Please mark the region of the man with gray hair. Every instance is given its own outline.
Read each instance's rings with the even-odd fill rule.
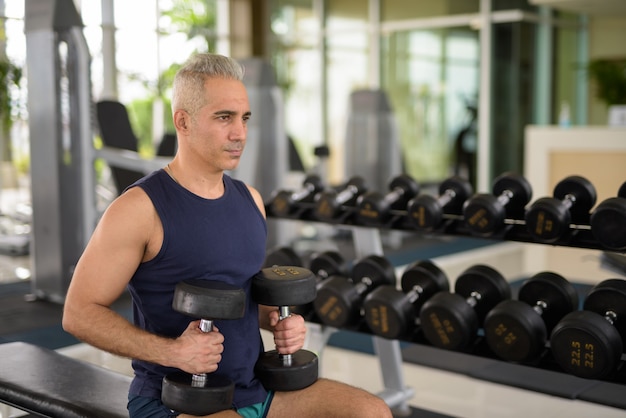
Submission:
[[[282,392],[266,390],[254,373],[255,362],[264,350],[260,328],[273,332],[277,352],[290,355],[303,347],[307,328],[302,317],[295,314],[280,320],[276,308],[259,305],[249,297],[252,278],[260,271],[265,258],[267,231],[263,200],[258,191],[224,173],[237,167],[246,143],[247,123],[251,114],[241,66],[232,58],[211,54],[195,54],[178,72],[173,83],[172,112],[179,148],[169,165],[148,175],[127,188],[105,211],[77,265],[66,298],[63,320],[64,329],[82,340],[103,350],[132,359],[135,376],[130,388],[128,408],[131,418],[187,416],[164,406],[160,400],[163,377],[177,369],[192,374],[217,372],[235,382],[232,408],[210,415],[218,417],[318,417],[391,418],[391,411],[381,399],[361,389],[322,377],[304,389]],[[246,305],[243,319],[221,321],[210,333],[201,331],[198,322],[172,309],[174,289],[184,279],[203,279],[220,282],[246,290]],[[126,288],[133,299],[133,324],[110,308]]]

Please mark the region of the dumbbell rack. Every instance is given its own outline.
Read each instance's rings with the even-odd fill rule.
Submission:
[[[395,230],[420,233],[412,224],[406,210],[391,210],[391,215],[385,223],[369,225],[358,222],[356,217],[357,207],[343,206],[339,208],[337,218],[325,221],[318,220],[314,215],[315,203],[301,202],[293,213],[278,218],[345,226],[352,230],[356,259],[371,255],[383,255],[383,249],[379,230]],[[414,390],[405,386],[402,371],[402,358],[399,342],[372,335],[374,349],[379,359],[384,389],[379,395],[391,407],[399,411],[409,411],[408,400],[414,396]],[[604,247],[594,236],[591,230],[590,215],[585,219],[579,219],[577,225],[570,225],[568,233],[548,245],[554,246],[581,248],[596,250],[614,251]],[[504,227],[497,232],[485,238],[492,240],[542,244],[533,238],[527,230],[524,220],[506,219]],[[462,215],[444,213],[442,223],[434,230],[427,235],[444,235],[477,238],[466,226]],[[332,334],[339,330],[320,324],[321,334],[320,342],[324,347]],[[266,205],[267,217],[275,217],[271,211],[271,205]]]

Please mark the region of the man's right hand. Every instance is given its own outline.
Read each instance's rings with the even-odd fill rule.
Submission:
[[[223,345],[224,337],[214,325],[212,332],[204,332],[199,328],[200,320],[197,320],[190,323],[184,332],[175,340],[177,357],[173,360],[174,366],[188,373],[194,374],[209,373],[216,371],[221,360],[221,354],[224,349]]]

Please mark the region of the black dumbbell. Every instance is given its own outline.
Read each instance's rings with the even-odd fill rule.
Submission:
[[[410,175],[402,174],[392,179],[389,185],[389,193],[384,195],[380,192],[374,191],[367,192],[359,196],[357,200],[357,218],[359,222],[368,225],[381,225],[388,221],[391,217],[391,210],[405,209],[408,201],[418,193],[420,188],[417,182]]]
[[[380,286],[367,295],[363,304],[365,320],[369,328],[374,334],[391,339],[409,339],[417,328],[420,309],[425,302],[436,293],[449,290],[449,282],[444,272],[435,264],[429,261],[416,261],[406,268],[401,278],[401,284],[402,292],[393,285],[386,285]]]
[[[505,173],[495,179],[492,189],[492,194],[476,194],[465,202],[463,213],[465,224],[472,234],[480,236],[490,236],[505,227],[505,219],[523,219],[524,207],[530,200],[532,196],[532,189],[527,180],[522,176],[511,173]]]
[[[309,265],[309,268],[316,277],[316,286],[318,289],[322,282],[330,277],[337,275],[346,275],[349,270],[347,263],[338,251],[328,250],[321,253],[312,255]],[[312,300],[311,302],[304,305],[295,306],[294,311],[309,320],[311,320],[314,315],[314,308]]]
[[[264,261],[263,267],[281,266],[285,265],[290,266],[303,266],[304,264],[302,259],[293,249],[289,247],[284,246],[274,249],[265,255],[267,256]]]
[[[315,299],[316,293],[316,280],[314,275],[310,270],[296,266],[277,266],[269,268],[265,268],[252,279],[251,295],[253,300],[260,304],[278,307],[280,321],[291,315],[290,306],[305,304]],[[262,353],[255,366],[255,373],[266,389],[278,391],[292,391],[302,389],[311,385],[318,379],[318,357],[313,353],[307,350],[302,349],[292,354],[279,354],[277,350],[272,350]]]
[[[543,197],[532,203],[526,212],[525,219],[527,230],[534,240],[545,243],[554,243],[568,233],[571,223],[583,224],[589,222],[589,212],[596,202],[596,191],[592,183],[580,176],[569,176],[561,181],[555,186],[552,197]]]
[[[357,200],[358,196],[366,191],[365,180],[359,176],[354,176],[338,190],[329,190],[318,193],[315,198],[315,205],[314,214],[317,219],[324,221],[331,221],[336,220],[341,213],[341,206],[353,206]]]
[[[162,383],[162,401],[165,406],[178,412],[194,415],[207,415],[223,410],[232,408],[234,388],[234,383],[226,377],[214,374],[190,374],[180,371],[165,376]],[[213,328],[213,320],[219,320],[238,319],[243,317],[245,309],[245,292],[241,289],[225,283],[199,279],[182,281],[176,286],[172,305],[174,310],[192,317],[201,319],[200,329],[205,332],[211,332]]]
[[[293,213],[301,203],[312,202],[317,193],[323,190],[323,184],[321,178],[317,175],[313,174],[307,176],[304,180],[301,189],[296,191],[283,190],[276,192],[271,201],[271,211],[274,215],[281,216],[286,216]]]
[[[592,233],[595,238],[601,245],[607,249],[615,251],[626,251],[626,182],[624,182],[620,188],[617,197],[612,197],[607,199],[600,203],[592,213],[590,219],[590,224]]]
[[[424,303],[420,312],[420,324],[423,334],[430,343],[437,347],[452,350],[465,350],[476,337],[479,329],[487,313],[497,304],[503,300],[510,298],[511,292],[509,284],[499,272],[489,266],[479,264],[468,268],[457,278],[455,285],[455,293],[445,292],[439,292]]]
[[[447,213],[461,215],[464,202],[472,195],[473,191],[472,185],[466,180],[458,176],[454,176],[443,181],[439,187],[439,196],[434,196],[422,193],[410,201],[407,206],[407,216],[412,226],[416,229],[424,231],[431,231],[437,228],[443,221],[443,214]]]
[[[555,273],[546,271],[538,273],[526,281],[520,288],[517,300],[505,300],[496,305],[486,316],[483,327],[487,344],[495,354],[504,360],[522,362],[535,359],[544,351],[550,333],[559,320],[568,313],[578,309],[578,293],[572,284],[563,277]]]
[[[620,279],[609,279],[599,283],[590,291],[585,300],[582,311],[576,311],[568,314],[554,327],[550,339],[551,350],[554,358],[561,368],[571,374],[584,378],[601,379],[610,376],[616,369],[622,357],[624,340],[626,336],[626,280]]]
[[[395,271],[392,265],[386,258],[376,255],[369,255],[357,261],[354,265],[351,272],[351,278],[339,275],[333,276],[325,280],[320,284],[314,304],[315,311],[321,322],[327,325],[339,328],[349,327],[358,324],[362,318],[361,310],[363,301],[369,292],[382,285],[395,283]]]

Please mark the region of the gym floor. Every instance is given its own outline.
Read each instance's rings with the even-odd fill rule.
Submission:
[[[409,403],[414,417],[523,418],[530,416],[549,418],[553,417],[584,418],[592,416],[607,418],[626,417],[626,410],[595,403],[569,399],[474,378],[463,374],[404,360],[401,371],[406,385],[415,392]],[[542,261],[549,268],[554,268],[564,275],[570,275],[590,284],[601,279],[618,276],[600,266],[597,255],[587,251],[565,252],[549,248],[550,253],[537,255],[536,249],[519,256],[517,244],[505,243],[432,259],[444,267],[450,278],[454,276],[470,259],[473,264],[483,259],[502,271],[506,277],[519,277],[520,263],[529,258],[536,262]],[[384,389],[379,358],[366,350],[355,350],[337,345],[320,345],[320,328],[312,323],[308,348],[317,351],[321,360],[321,376],[339,380],[362,387],[376,394]],[[129,360],[117,357],[80,343],[72,343],[57,349],[60,353],[127,374],[132,374]],[[29,255],[17,256],[0,254],[0,290],[7,285],[29,281],[27,273],[31,268]],[[28,201],[28,194],[21,190],[3,190],[0,196],[0,207],[4,213],[11,213],[15,204]],[[25,413],[0,405],[0,418],[24,416]],[[272,347],[271,335],[264,332],[263,336],[267,347]],[[621,398],[626,398],[625,385]],[[468,356],[468,362],[478,360]],[[444,352],[438,352],[443,360]]]

